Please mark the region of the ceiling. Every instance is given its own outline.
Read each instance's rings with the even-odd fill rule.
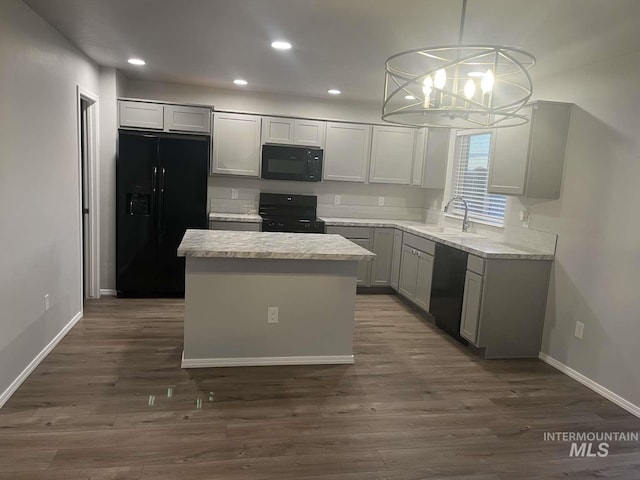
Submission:
[[[82,0],[24,0],[27,4],[100,65],[116,67],[132,78],[318,97],[327,97],[328,88],[340,88],[344,100],[381,102],[384,78],[384,62],[391,54],[415,48],[457,43],[461,0]],[[464,41],[470,43],[500,43],[524,48],[537,56],[537,64],[531,72],[533,80],[560,70],[598,62],[602,57],[622,55],[640,51],[640,36],[636,33],[640,14],[640,0],[468,0]],[[269,44],[276,39],[286,39],[294,45],[289,52],[273,50]],[[148,63],[142,67],[133,67],[126,62],[129,57],[141,57]],[[232,80],[241,77],[250,83],[245,87],[234,87]]]

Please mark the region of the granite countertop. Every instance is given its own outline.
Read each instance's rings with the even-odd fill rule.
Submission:
[[[225,213],[214,212],[210,212],[209,217],[209,221],[241,222],[248,223],[261,223],[262,219],[260,215],[256,214]]]
[[[259,232],[199,230],[189,229],[185,234],[178,248],[178,256],[186,257],[277,259],[322,260],[357,261],[375,257],[374,254],[339,235],[296,233]]]
[[[462,250],[477,256],[485,258],[504,259],[541,260],[553,260],[554,255],[552,254],[506,243],[473,233],[461,232],[460,230],[412,221],[405,221],[369,219],[341,218],[321,217],[327,226],[352,226],[397,228],[409,233]]]

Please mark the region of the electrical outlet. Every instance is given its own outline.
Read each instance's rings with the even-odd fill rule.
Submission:
[[[49,310],[50,306],[50,298],[49,294],[45,294],[44,299],[44,309],[45,311]]]
[[[528,228],[529,226],[529,217],[530,219],[529,211],[525,209],[521,209],[519,214],[519,218],[524,228]]]
[[[272,324],[278,323],[279,309],[279,307],[268,307],[268,315],[267,322],[271,324],[274,323]]]
[[[234,188],[232,188],[231,191],[231,198],[234,199],[238,199],[238,189]]]
[[[379,196],[378,199],[378,206],[384,206],[385,200],[384,196]]]
[[[583,338],[584,327],[584,323],[577,321],[576,323],[574,335],[578,338],[581,339]]]
[[[339,195],[335,195],[334,202],[335,205],[340,205],[341,203],[341,196]]]

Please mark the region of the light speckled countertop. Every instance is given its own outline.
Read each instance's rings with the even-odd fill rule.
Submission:
[[[210,212],[209,217],[209,221],[237,222],[250,223],[261,223],[262,219],[260,215],[256,214],[225,213],[214,212]]]
[[[552,254],[502,242],[476,234],[464,232],[460,230],[412,221],[403,221],[389,220],[321,217],[327,226],[352,226],[397,228],[409,233],[465,251],[484,258],[509,259],[538,260],[553,260],[554,255]]]
[[[376,257],[373,253],[338,235],[294,233],[221,231],[188,229],[185,234],[178,248],[178,256],[185,257],[280,259],[356,261]]]

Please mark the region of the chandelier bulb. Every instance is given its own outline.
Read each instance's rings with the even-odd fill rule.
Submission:
[[[488,69],[483,76],[481,82],[481,88],[483,92],[485,94],[492,91],[494,84],[495,80],[494,75],[491,69]]]
[[[475,83],[472,79],[468,79],[464,87],[464,94],[467,99],[472,99],[475,93],[476,89]]]
[[[447,78],[446,72],[444,68],[440,68],[442,69],[437,70],[435,74],[434,86],[438,89],[442,89],[445,87]]]

